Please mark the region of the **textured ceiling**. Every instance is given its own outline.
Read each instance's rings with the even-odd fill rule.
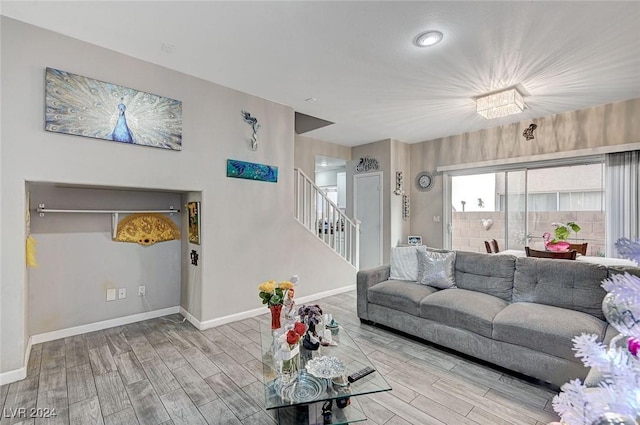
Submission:
[[[1,1],[2,14],[292,107],[297,111],[337,123],[304,135],[349,146],[390,138],[412,143],[633,98],[640,98],[640,1],[564,2],[399,2],[334,1],[240,2],[170,1],[110,2]],[[476,115],[473,96],[516,84],[524,88],[527,108],[522,115],[488,121]],[[411,43],[418,33],[432,29],[444,32],[443,42],[431,48],[418,48]]]

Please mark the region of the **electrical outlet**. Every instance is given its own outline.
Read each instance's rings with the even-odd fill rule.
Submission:
[[[106,301],[112,301],[116,300],[116,289],[107,289],[106,294]]]
[[[138,287],[138,296],[145,296],[146,292],[146,287],[143,285],[142,285]]]
[[[126,298],[126,288],[120,288],[118,292],[118,297],[119,299],[123,299]]]

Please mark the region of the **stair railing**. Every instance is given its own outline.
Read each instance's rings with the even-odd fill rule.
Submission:
[[[326,192],[321,189],[301,170],[294,169],[295,200],[294,213],[295,217],[304,227],[315,235],[335,252],[357,269],[359,265],[359,221],[350,218],[327,196]]]

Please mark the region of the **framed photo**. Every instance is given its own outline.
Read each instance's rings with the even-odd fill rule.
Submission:
[[[420,236],[408,236],[408,245],[414,246],[418,245],[422,245],[422,237]]]
[[[187,205],[189,217],[188,228],[189,242],[195,244],[200,244],[200,220],[199,218],[200,202],[189,202]]]

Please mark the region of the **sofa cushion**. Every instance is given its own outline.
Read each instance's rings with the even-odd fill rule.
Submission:
[[[418,283],[443,289],[456,287],[455,280],[455,264],[456,252],[446,252],[420,251],[417,253],[418,263]]]
[[[604,266],[576,261],[524,257],[516,259],[516,270],[514,279],[513,302],[525,302],[542,304],[584,312],[603,320],[602,302],[606,292],[601,286],[602,281],[608,277],[608,271]]]
[[[510,255],[493,255],[461,251],[456,251],[455,276],[456,285],[458,288],[481,292],[498,297],[506,301],[510,302],[512,298],[512,291],[514,279],[515,263],[515,257]]]
[[[417,281],[418,279],[418,261],[417,252],[426,252],[426,246],[399,246],[391,248],[390,273],[390,279],[396,280]]]
[[[368,302],[379,305],[402,311],[413,315],[418,316],[420,303],[425,297],[438,291],[438,289],[413,282],[393,280],[389,280],[377,284],[369,288],[367,294]]]
[[[464,329],[491,338],[492,334],[492,322],[495,316],[509,304],[505,300],[479,292],[456,288],[441,290],[426,297],[420,303],[420,317],[436,321],[449,326]]]
[[[575,353],[572,349],[573,345],[572,338],[583,333],[598,335],[601,341],[604,337],[607,323],[586,313],[547,305],[528,303],[513,303],[497,314],[493,322],[493,339],[500,341],[525,347],[569,360],[576,360]]]

